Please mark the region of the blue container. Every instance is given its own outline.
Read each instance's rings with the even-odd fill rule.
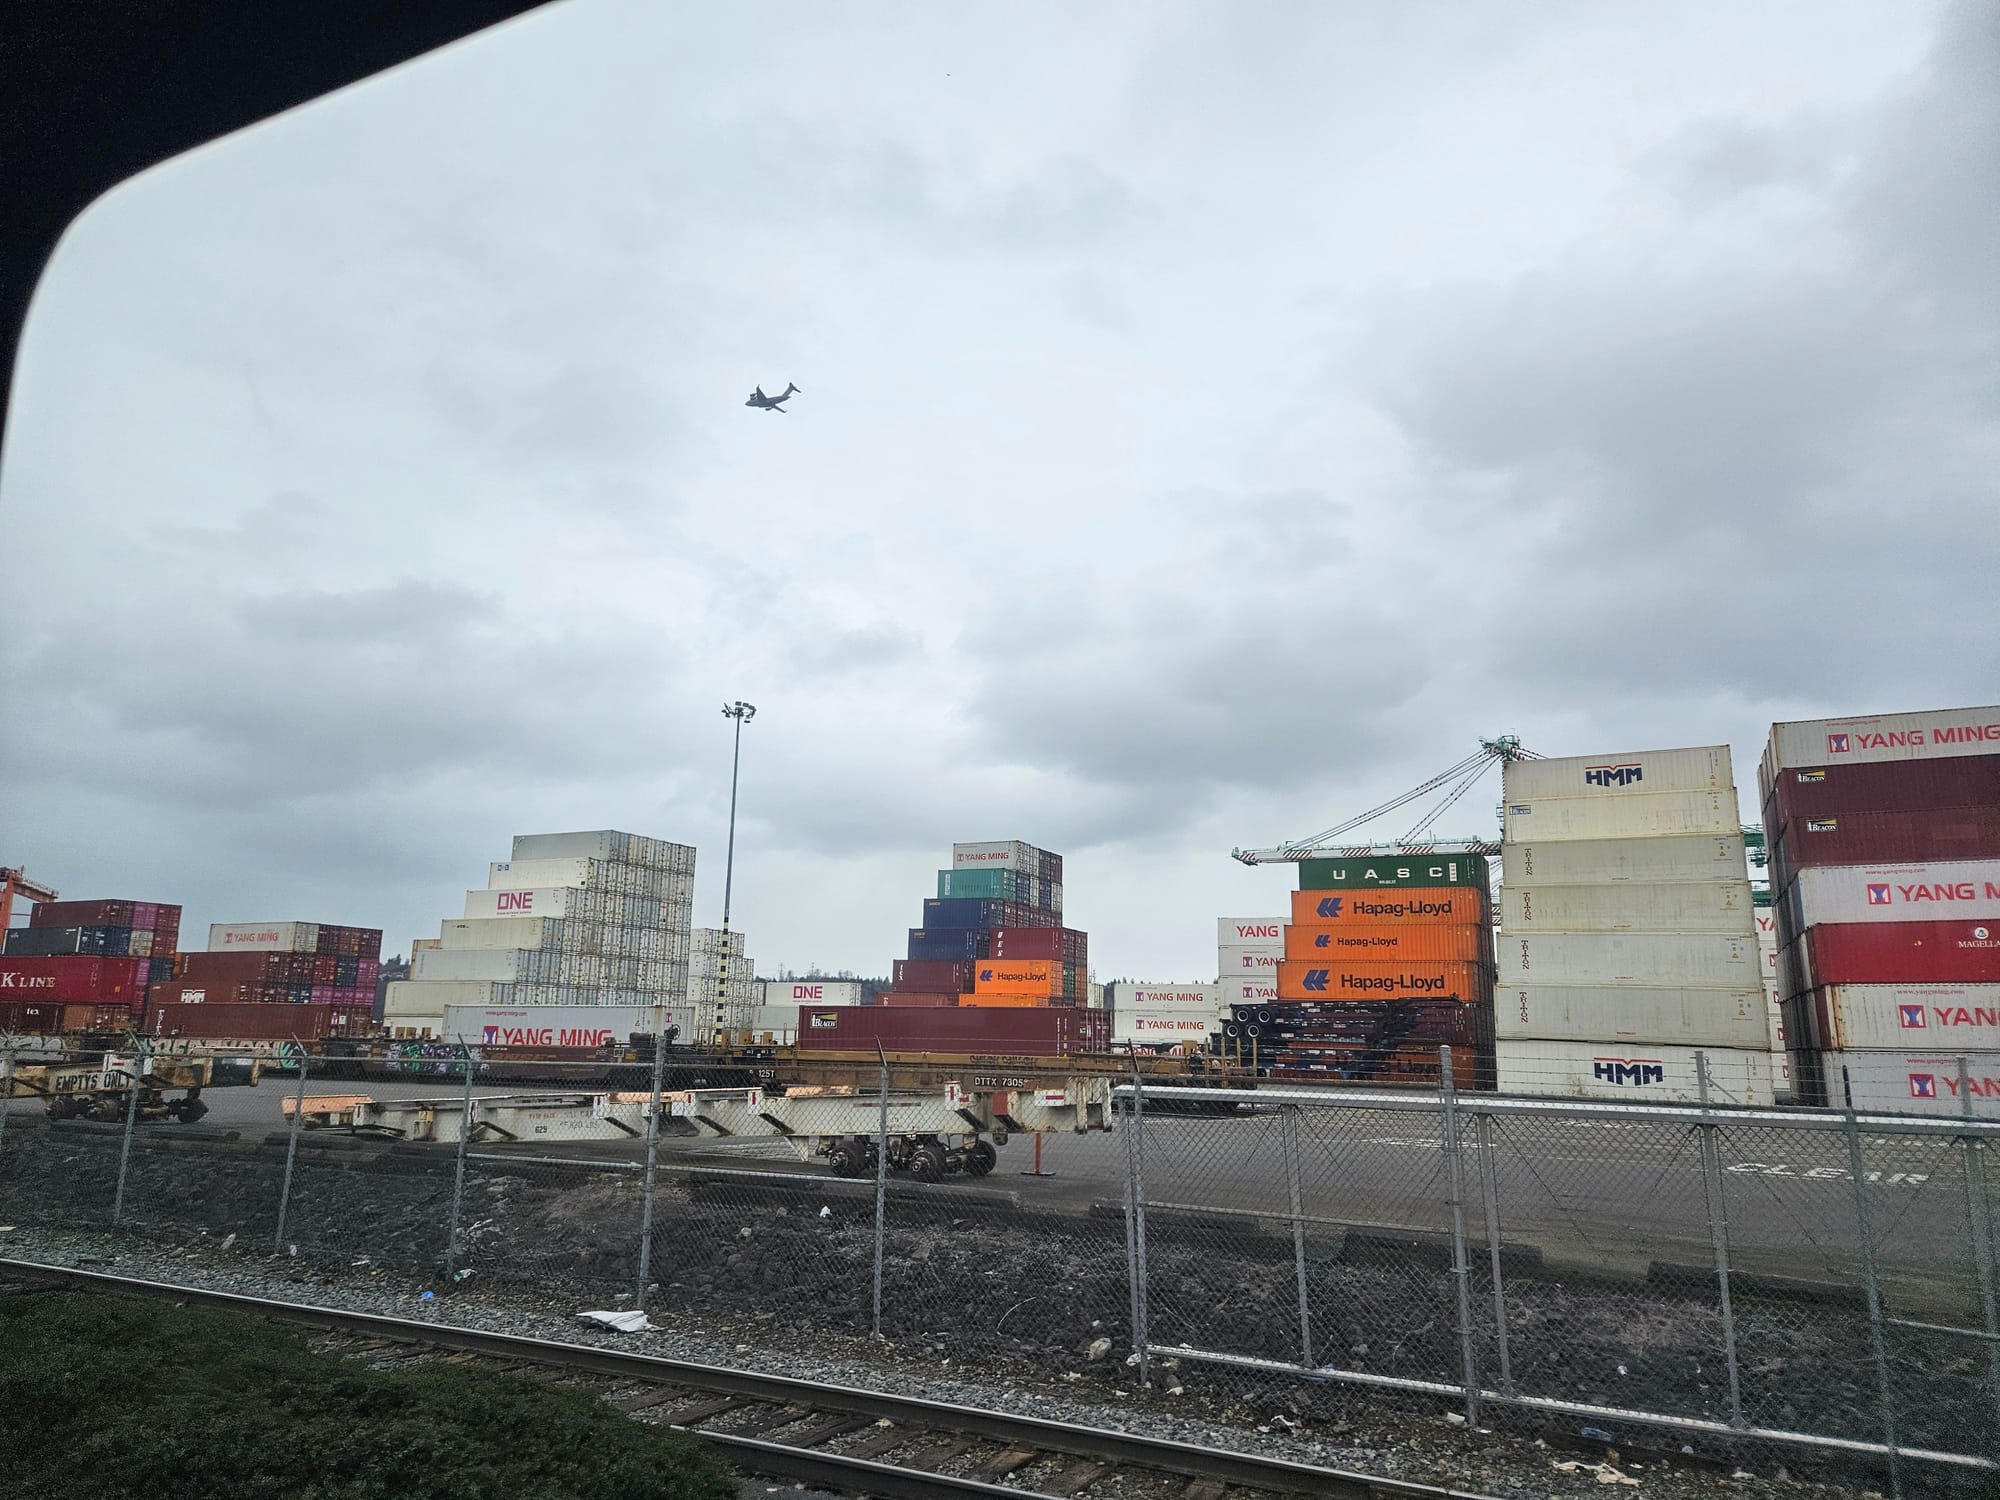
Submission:
[[[991,934],[988,930],[968,928],[925,928],[909,930],[908,958],[918,960],[940,960],[955,961],[990,957]]]

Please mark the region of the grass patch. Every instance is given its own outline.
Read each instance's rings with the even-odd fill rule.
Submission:
[[[7,1493],[66,1500],[142,1494],[153,1500],[490,1500],[731,1500],[737,1491],[691,1437],[636,1423],[586,1391],[472,1366],[423,1366],[400,1374],[309,1350],[299,1333],[279,1323],[228,1312],[101,1293],[0,1291],[0,1467]]]

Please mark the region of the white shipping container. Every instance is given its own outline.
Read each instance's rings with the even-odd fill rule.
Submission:
[[[1760,988],[1763,966],[1754,937],[1743,935],[1620,933],[1582,934],[1536,933],[1503,935],[1499,943],[1499,984],[1516,987],[1549,985],[1678,987],[1753,990]]]
[[[1790,1055],[1788,1051],[1780,1049],[1771,1052],[1771,1081],[1774,1098],[1780,1102],[1788,1102],[1795,1097]]]
[[[1794,930],[1830,923],[1891,922],[2000,919],[2000,859],[1951,862],[1804,867],[1787,893]]]
[[[1763,762],[1764,788],[1767,793],[1779,770],[1849,763],[1930,759],[1969,755],[2000,754],[2000,705],[1913,713],[1774,723]]]
[[[1218,918],[1217,948],[1232,946],[1254,946],[1273,943],[1281,951],[1285,922],[1283,918],[1225,918]]]
[[[1543,797],[1619,797],[1633,792],[1726,791],[1734,787],[1730,746],[1715,746],[1503,762],[1503,800],[1531,800]]]
[[[812,979],[787,981],[762,981],[761,1003],[768,1006],[792,1005],[795,1014],[798,1005],[860,1005],[863,997],[862,984],[858,981]]]
[[[1641,884],[1502,886],[1502,934],[1527,931],[1584,932],[1719,933],[1754,936],[1755,910],[1747,878],[1721,881]]]
[[[1970,1099],[1970,1113],[1976,1118],[2000,1118],[2000,1052],[1954,1052],[1828,1051],[1820,1053],[1822,1073],[1831,1100],[1844,1105],[1843,1068],[1856,1110],[1866,1112],[1963,1116]],[[1966,1086],[1960,1087],[1960,1058],[1966,1065]]]
[[[1271,978],[1243,979],[1233,978],[1218,984],[1223,1005],[1269,1003],[1278,1000],[1276,980],[1274,974]]]
[[[530,977],[523,960],[525,949],[441,949],[415,955],[411,968],[411,980],[415,982],[472,980],[512,983]]]
[[[1903,984],[1830,986],[1815,993],[1807,1003],[1815,1009],[1824,1033],[1817,1040],[1838,1051],[1899,1050],[2000,1051],[2000,984]]]
[[[1589,841],[1740,833],[1737,798],[1733,788],[1711,792],[1630,793],[1617,797],[1544,797],[1525,800],[1507,799],[1503,804],[1504,842]]]
[[[209,951],[269,951],[311,953],[316,951],[319,935],[319,924],[306,922],[266,922],[258,923],[212,924],[209,930]]]
[[[1113,1010],[1219,1010],[1222,1000],[1222,988],[1214,984],[1173,984],[1167,985],[1118,981],[1106,988],[1106,1001]],[[1275,988],[1275,980],[1270,980],[1265,987]]]
[[[1760,908],[1755,911],[1754,919],[1757,937],[1760,949],[1774,956],[1779,945],[1777,923],[1770,908]],[[1774,958],[1769,967],[1775,972],[1775,963]]]
[[[1283,956],[1283,946],[1281,942],[1272,946],[1240,946],[1220,948],[1218,952],[1218,974],[1225,979],[1247,975],[1269,975],[1275,978],[1277,967]]]
[[[1762,1106],[1772,1104],[1770,1055],[1767,1049],[1694,1048],[1685,1046],[1518,1040],[1496,1042],[1495,1053],[1498,1090],[1502,1093],[1604,1099],[1649,1103],[1695,1103],[1700,1097],[1696,1052],[1705,1053],[1711,1103]]]
[[[1220,1017],[1184,1007],[1155,1010],[1117,1009],[1112,1012],[1112,1039],[1114,1043],[1133,1043],[1141,1045],[1159,1045],[1165,1043],[1184,1043],[1205,1044],[1210,1036],[1220,1034]]]
[[[1625,882],[1658,883],[1745,878],[1748,868],[1744,839],[1740,829],[1717,835],[1544,841],[1529,839],[1502,845],[1503,885],[1575,885]]]
[[[413,1024],[427,1019],[433,1023],[441,1021],[446,1005],[488,1005],[503,997],[510,986],[482,981],[438,981],[424,982],[404,980],[391,982],[386,989],[384,1008],[384,1023],[391,1025]]]
[[[695,1017],[685,1006],[481,1006],[452,1005],[442,1014],[441,1037],[484,1047],[589,1048],[623,1045],[634,1034],[653,1034],[664,1030],[683,1039],[694,1035]]]
[[[534,860],[579,858],[609,861],[625,861],[631,858],[632,835],[611,830],[513,836],[510,862],[520,862]]]
[[[1037,850],[1021,841],[991,841],[987,842],[953,843],[953,869],[970,868],[992,868],[1022,870],[1035,874],[1039,861]]]
[[[1494,1005],[1495,1035],[1500,1038],[1769,1050],[1771,1043],[1769,1002],[1762,988],[1738,990],[1636,987],[1506,986],[1496,990]]]
[[[747,950],[747,938],[744,930],[732,929],[725,935],[722,929],[702,927],[691,930],[691,942],[693,951],[706,954],[719,954],[725,951],[735,956],[742,956]]]
[[[555,945],[552,941],[568,924],[555,919],[539,917],[493,917],[495,918],[447,920],[441,924],[438,945],[448,950],[493,949],[536,949]]]

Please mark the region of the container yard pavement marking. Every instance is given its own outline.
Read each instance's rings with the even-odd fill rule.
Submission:
[[[1820,1166],[1797,1170],[1790,1163],[1770,1163],[1747,1161],[1725,1167],[1727,1172],[1782,1177],[1800,1180],[1846,1184],[1853,1180],[1846,1167]],[[1930,1180],[1930,1174],[1898,1172],[1886,1174],[1879,1171],[1869,1171],[1864,1174],[1866,1182],[1917,1187]]]

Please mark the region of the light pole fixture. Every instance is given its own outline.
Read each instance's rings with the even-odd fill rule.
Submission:
[[[712,1041],[719,1043],[725,1030],[730,953],[730,926],[733,889],[733,855],[742,726],[756,715],[755,706],[741,700],[723,705],[722,714],[735,721],[731,787],[725,869],[725,889],[720,951],[717,963],[717,985]]]

